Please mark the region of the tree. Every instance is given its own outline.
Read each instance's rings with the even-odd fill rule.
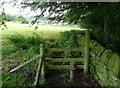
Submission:
[[[6,20],[6,15],[4,11],[4,7],[3,10],[0,16],[0,26],[2,29],[3,31],[6,27],[7,29],[7,26],[5,22]]]
[[[14,21],[15,16],[9,15],[11,14],[6,14],[6,21]]]
[[[120,27],[120,10],[119,12],[120,6],[120,2],[111,2],[105,3],[97,2],[93,3],[79,2],[38,2],[32,2],[30,3],[22,3],[24,7],[31,7],[32,10],[41,10],[41,14],[40,12],[39,16],[37,14],[37,18],[46,14],[43,13],[48,12],[49,12],[49,19],[54,20],[58,19],[56,20],[60,21],[61,20],[66,21],[70,23],[79,24],[81,27],[89,29],[92,29],[92,38],[93,38],[97,40],[108,47],[115,48],[115,41],[118,42],[120,41],[119,33]]]

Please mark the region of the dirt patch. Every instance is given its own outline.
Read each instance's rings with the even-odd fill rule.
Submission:
[[[72,88],[77,88],[75,87],[79,88],[83,87],[90,88],[94,88],[92,87],[97,88],[101,88],[101,86],[97,80],[92,76],[91,75],[87,76],[84,76],[83,72],[79,71],[77,71],[75,72],[75,76],[74,81],[70,80],[70,79],[69,75],[67,75],[61,76],[61,72],[58,70],[49,70],[46,77],[46,83],[44,87],[45,88],[57,88],[58,87],[63,88],[67,88],[71,87]]]

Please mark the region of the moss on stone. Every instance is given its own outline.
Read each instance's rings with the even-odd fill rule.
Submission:
[[[117,87],[117,88],[120,87],[120,64],[119,65],[120,61],[120,57],[117,57],[119,56],[113,53],[112,52],[111,50],[107,50],[103,47],[97,42],[93,40],[91,40],[90,45],[90,56],[93,58],[90,58],[90,60],[91,62],[89,63],[93,65],[96,72],[95,77],[99,80],[100,84],[104,87],[110,88]],[[79,36],[78,37],[79,41],[80,39],[79,44],[84,46],[85,44],[85,37],[81,35]]]
[[[116,60],[117,59],[113,56],[108,60],[107,67],[107,68],[111,71],[113,68],[115,64]]]
[[[119,63],[118,63],[119,60],[116,58],[116,61],[114,67],[113,67],[113,74],[115,77],[118,77],[119,74]],[[117,57],[117,56],[116,56]]]
[[[101,57],[100,59],[100,63],[106,65],[108,60],[108,58],[105,52],[104,52]]]

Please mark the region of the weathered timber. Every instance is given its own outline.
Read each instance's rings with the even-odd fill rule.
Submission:
[[[89,49],[90,37],[90,30],[86,30],[85,33],[85,51],[84,64],[84,74],[87,75],[88,73],[88,69],[89,57]]]
[[[30,63],[34,61],[35,60],[36,60],[41,56],[37,55],[38,56],[34,57],[31,59],[18,66],[10,71],[10,73],[20,69],[21,68]]]
[[[67,51],[82,51],[84,49],[81,47],[77,47],[75,48],[50,48],[48,49],[50,52],[54,52]]]
[[[39,83],[39,79],[41,72],[43,60],[44,58],[43,59],[44,51],[43,44],[41,44],[40,47],[40,55],[39,62],[36,75],[35,79],[34,86],[37,87]]]
[[[45,62],[84,62],[84,58],[49,58],[45,60],[47,61]]]
[[[45,60],[43,60],[41,73],[41,76],[44,80],[45,78],[46,71]]]
[[[71,69],[71,66],[69,65],[46,65],[46,68],[49,69]],[[84,65],[76,65],[76,67],[74,68],[79,69],[83,69],[84,67]]]
[[[70,71],[70,78],[72,82],[74,79],[74,73],[75,67],[74,66],[74,62],[70,62],[70,68],[71,66]]]

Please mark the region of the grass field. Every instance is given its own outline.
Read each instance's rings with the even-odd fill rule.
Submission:
[[[7,24],[8,29],[6,29],[2,31],[2,35],[3,37],[6,36],[17,34],[17,33],[22,34],[27,36],[31,36],[34,32],[35,33],[43,37],[51,37],[55,36],[59,33],[67,30],[76,29],[80,29],[77,27],[64,26],[60,26],[46,25],[39,25],[37,30],[34,30],[35,26],[33,25],[31,28],[29,24],[23,24],[11,22],[10,22],[5,23]]]

